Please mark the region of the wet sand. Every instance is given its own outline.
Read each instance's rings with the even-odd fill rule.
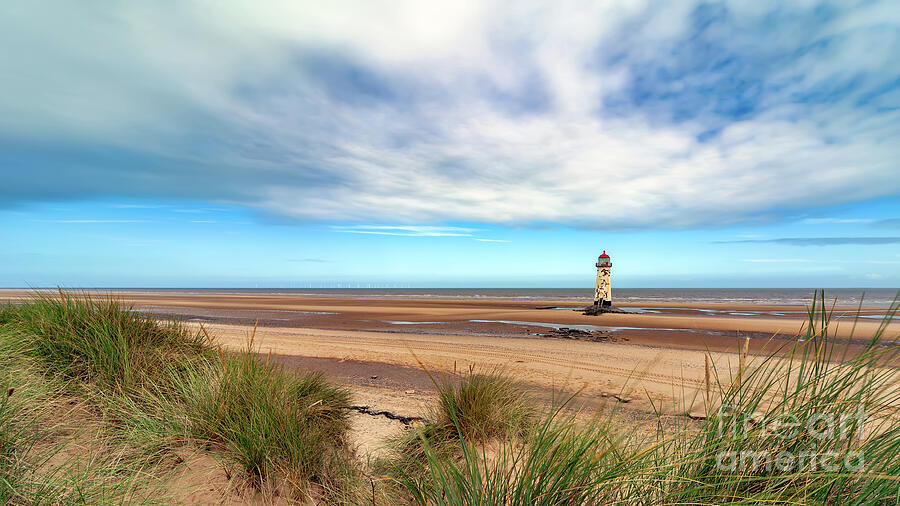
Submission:
[[[446,335],[532,337],[555,328],[566,327],[602,331],[638,344],[683,349],[731,351],[739,338],[750,337],[763,342],[769,338],[793,339],[805,322],[806,307],[785,305],[707,304],[702,306],[676,303],[621,304],[630,314],[581,315],[572,305],[558,306],[556,301],[389,299],[279,295],[189,294],[176,292],[128,291],[105,291],[92,294],[114,296],[138,310],[164,317],[175,317],[188,321],[244,325],[259,321],[260,326]],[[835,336],[867,338],[878,328],[884,308],[870,307],[856,308],[834,308],[833,331]],[[30,296],[28,291],[0,290],[0,301],[21,300]],[[900,333],[900,323],[893,323],[884,337],[895,341]]]

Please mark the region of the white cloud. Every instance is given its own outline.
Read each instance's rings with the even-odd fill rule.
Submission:
[[[804,223],[811,224],[841,224],[864,223],[871,223],[878,220],[873,219],[849,218],[851,219],[828,218],[809,218],[803,220]]]
[[[142,223],[148,223],[152,222],[151,220],[113,219],[63,219],[59,220],[51,220],[56,223],[73,224],[119,224]]]
[[[756,263],[807,263],[813,261],[808,259],[788,258],[782,259],[742,259],[741,261],[745,262]]]
[[[120,209],[156,209],[170,207],[166,205],[144,204],[110,204],[110,207]]]
[[[360,225],[356,226],[335,226],[331,228],[338,232],[360,234],[401,236],[414,237],[466,237],[471,236],[474,229],[459,227],[423,226],[395,226],[373,225]]]
[[[508,240],[496,239],[476,238],[475,240],[480,242],[501,243],[507,243],[512,242]]]
[[[152,198],[173,193],[249,206],[279,216],[308,220],[400,223],[481,222],[507,224],[558,223],[601,228],[641,227],[672,228],[769,221],[807,210],[900,193],[900,178],[896,178],[898,110],[860,111],[843,103],[862,100],[867,84],[845,102],[791,100],[857,73],[889,72],[898,41],[875,27],[900,25],[899,12],[889,2],[860,6],[839,20],[798,30],[746,35],[765,49],[807,47],[837,33],[844,40],[832,54],[792,54],[799,78],[763,99],[758,113],[716,123],[717,135],[703,142],[697,140],[711,127],[701,118],[673,122],[649,105],[611,113],[605,101],[626,92],[635,78],[659,78],[637,66],[599,63],[621,51],[615,39],[628,34],[628,56],[643,61],[670,59],[689,33],[695,3],[681,2],[667,5],[614,1],[529,5],[505,2],[340,2],[336,5],[282,0],[263,5],[185,2],[163,8],[151,3],[128,3],[117,6],[13,3],[0,7],[0,44],[18,50],[0,61],[0,139],[95,146],[153,157],[145,170],[116,159],[107,167],[49,169],[11,192],[43,198],[48,179],[90,195],[144,192]],[[334,85],[300,63],[311,53],[329,65],[346,60],[354,65],[336,80],[365,96],[371,81],[386,81],[398,96],[361,102],[341,100]],[[408,229],[355,227],[341,232],[390,235],[470,235],[471,231],[419,231]],[[748,25],[765,17],[772,6],[725,2]],[[775,67],[770,85],[792,77]],[[84,173],[78,182],[52,175]]]

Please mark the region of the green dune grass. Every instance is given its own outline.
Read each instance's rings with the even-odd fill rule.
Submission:
[[[212,346],[204,332],[195,332],[175,322],[161,323],[123,308],[115,301],[61,295],[57,298],[39,297],[29,303],[2,309],[0,339],[15,362],[39,371],[41,383],[64,394],[84,400],[102,422],[102,437],[114,446],[108,452],[131,465],[132,474],[153,474],[144,469],[165,461],[167,456],[185,447],[204,448],[245,479],[249,486],[266,493],[284,493],[297,500],[315,497],[332,502],[348,502],[355,469],[346,443],[348,391],[325,381],[318,373],[293,374],[258,360],[250,342],[242,353],[223,353]],[[40,432],[25,433],[5,423],[0,441],[13,440],[12,447],[27,448],[28,437],[40,438]],[[4,401],[3,410],[24,409],[24,396],[10,396]],[[10,494],[21,494],[14,478],[8,479]],[[27,473],[10,467],[9,476],[21,476]],[[13,407],[10,399],[23,399]],[[19,378],[16,384],[31,384]]]
[[[737,376],[723,371],[713,379],[711,395],[716,401],[702,422],[694,422],[684,415],[677,427],[659,431],[650,442],[617,428],[615,410],[581,420],[577,410],[567,409],[566,403],[535,421],[526,432],[502,431],[471,431],[470,414],[502,409],[503,400],[514,396],[514,387],[502,379],[470,375],[454,390],[438,384],[441,412],[414,434],[396,442],[392,465],[386,465],[407,495],[417,504],[488,505],[544,504],[900,504],[900,397],[897,344],[882,341],[884,330],[898,308],[896,301],[876,335],[867,336],[864,347],[850,354],[849,341],[832,338],[833,324],[821,293],[809,312],[807,324],[799,339],[754,359]],[[473,389],[494,394],[477,396],[478,406],[457,399],[460,393]],[[496,382],[503,389],[478,389],[475,385]],[[508,409],[504,419],[518,419]],[[447,430],[447,419],[456,430]],[[416,455],[413,464],[406,455]]]

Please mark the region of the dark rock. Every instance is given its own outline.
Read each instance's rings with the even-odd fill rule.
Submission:
[[[581,314],[587,315],[594,316],[606,313],[630,314],[630,312],[618,307],[612,306],[603,306],[591,305],[581,309],[575,310],[583,313]]]
[[[599,331],[587,331],[565,327],[561,327],[541,335],[542,337],[580,340],[599,342],[614,342],[619,339],[607,333]]]

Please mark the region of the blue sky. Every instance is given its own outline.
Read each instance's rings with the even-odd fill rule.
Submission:
[[[0,4],[0,286],[448,286],[590,286],[594,259],[604,248],[613,256],[615,285],[632,287],[899,287],[900,279],[900,8],[893,2],[515,2],[398,2],[208,2],[93,4],[40,1]]]

